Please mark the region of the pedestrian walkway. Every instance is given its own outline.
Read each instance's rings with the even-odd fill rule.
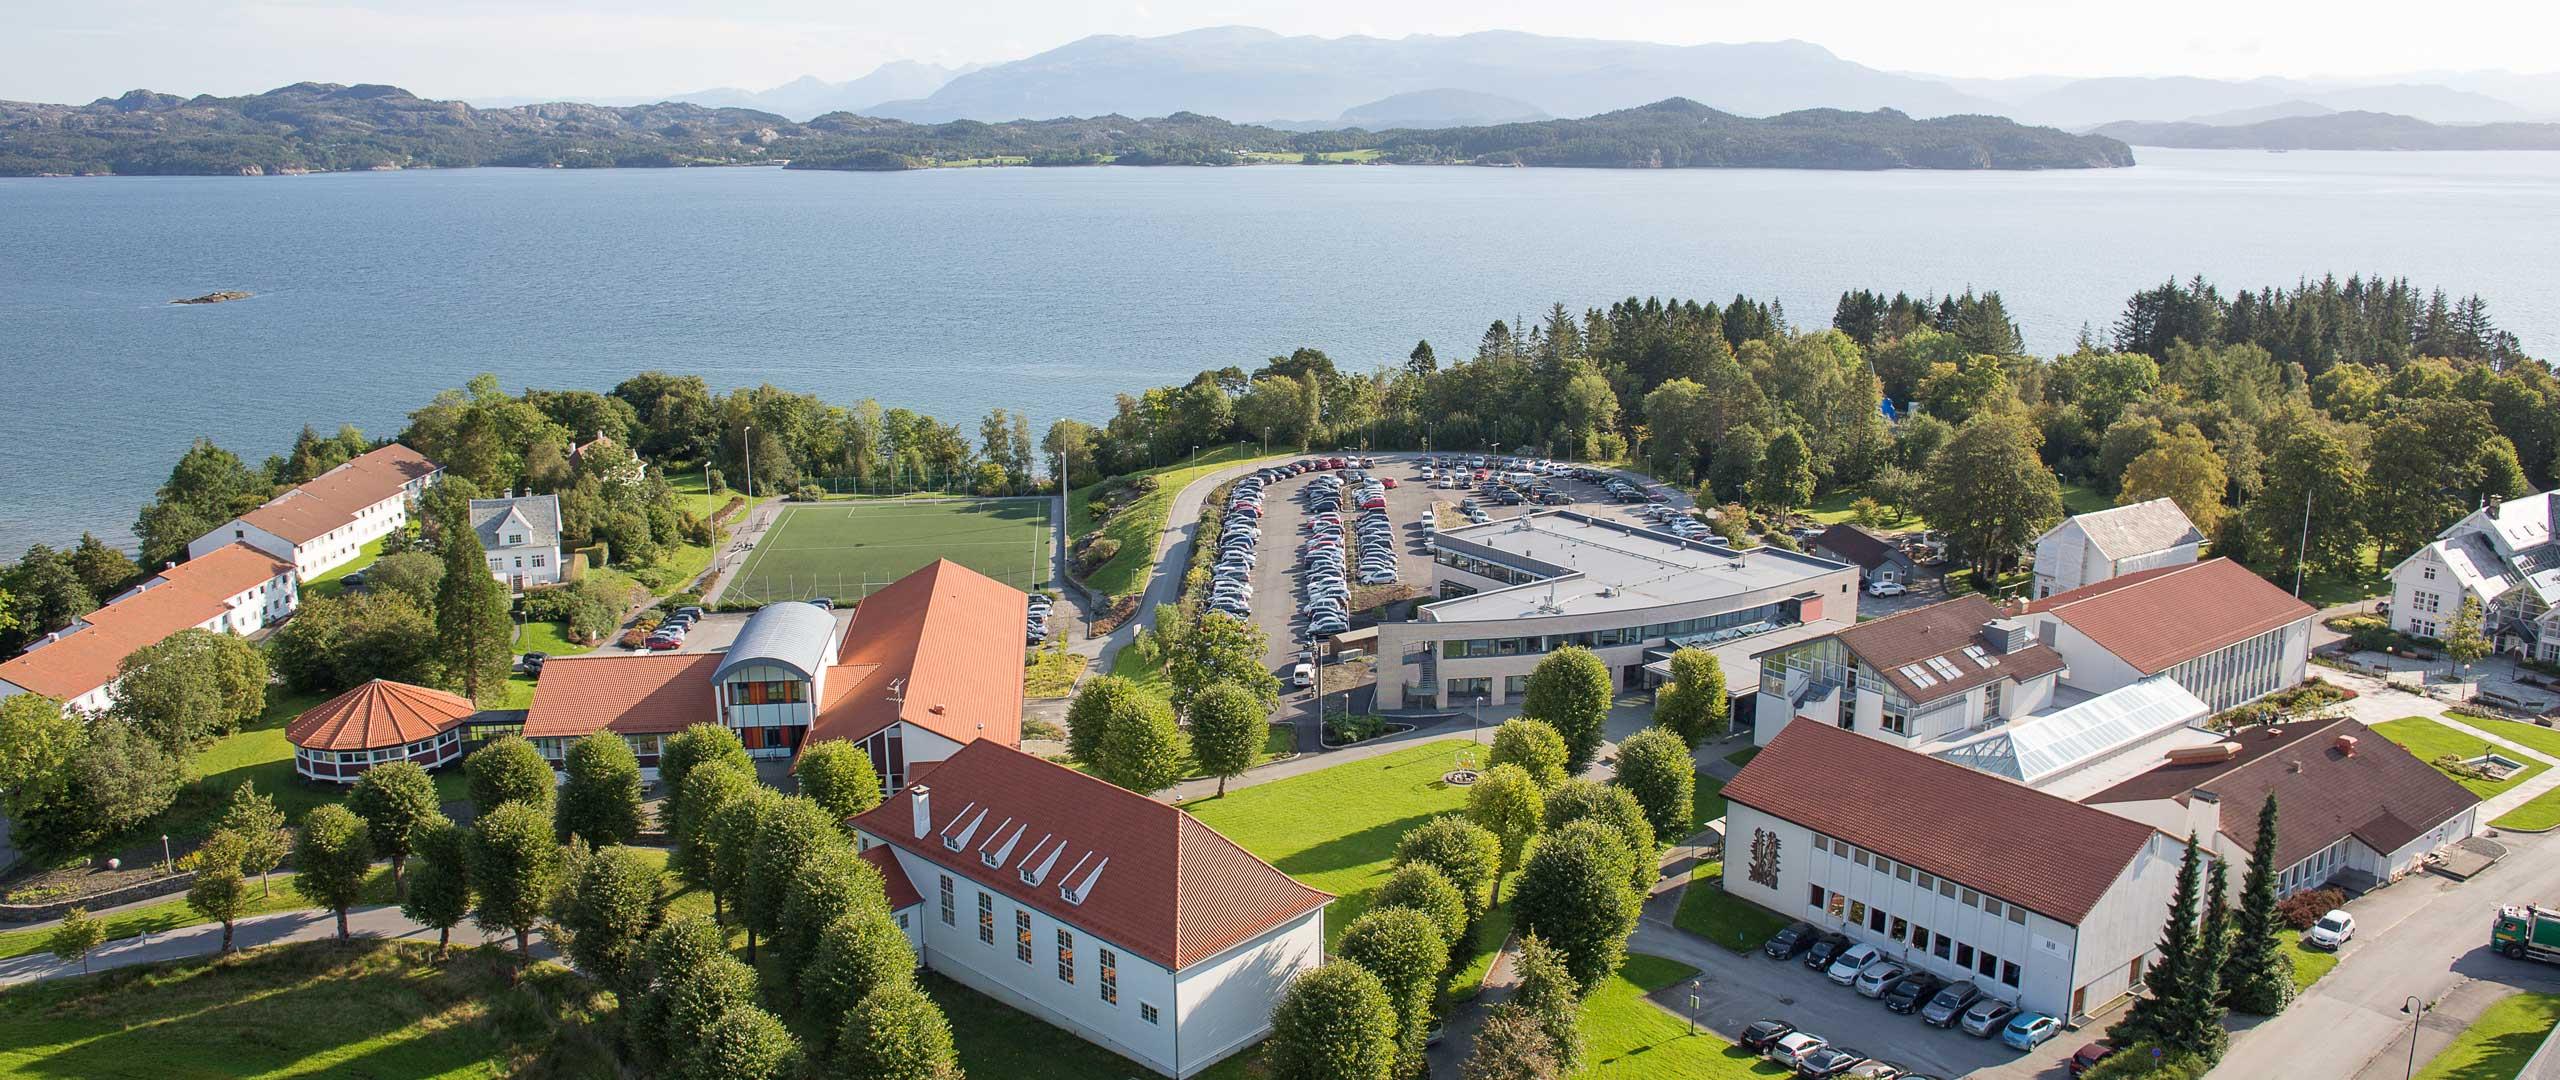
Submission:
[[[220,950],[223,928],[218,922],[109,941],[90,954],[85,969],[90,972],[211,955]],[[251,916],[235,922],[234,949],[296,942],[330,940],[336,937],[335,914],[322,908]],[[434,941],[437,931],[408,919],[393,905],[374,905],[349,910],[349,932],[355,937]],[[46,952],[0,960],[0,986],[83,974],[81,962],[62,962]],[[512,945],[512,934],[482,932],[467,922],[453,929],[453,943],[466,947],[487,944]],[[547,942],[537,936],[533,947],[536,957],[554,955]]]
[[[2483,826],[2526,803],[2560,787],[2560,759],[2504,739],[2448,711],[2448,704],[2429,696],[2413,694],[2364,674],[2324,669],[2320,677],[2357,692],[2358,697],[2345,703],[2347,714],[2368,726],[2416,715],[2499,747],[2519,758],[2554,766],[2482,803],[2477,817]]]

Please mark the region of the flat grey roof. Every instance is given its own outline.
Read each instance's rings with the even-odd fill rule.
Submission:
[[[1549,511],[1444,530],[1438,543],[1458,551],[1477,548],[1515,566],[1554,575],[1535,582],[1431,603],[1420,609],[1437,622],[1488,621],[1646,609],[1809,583],[1815,578],[1853,568],[1846,564],[1767,547],[1740,551],[1567,511]]]

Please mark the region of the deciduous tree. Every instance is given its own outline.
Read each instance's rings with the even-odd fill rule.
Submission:
[[[567,935],[566,952],[582,971],[596,977],[633,1001],[646,985],[645,946],[664,916],[665,901],[660,894],[660,868],[634,849],[618,845],[601,848],[580,862],[575,880],[568,885],[558,922]]]
[[[1442,972],[1446,969],[1451,946],[1429,914],[1408,908],[1375,906],[1347,927],[1335,950],[1338,955],[1366,969],[1378,978],[1396,1015],[1399,1074],[1417,1076],[1428,1070],[1423,1059],[1424,1041],[1430,1027]]]
[[[1147,795],[1170,786],[1182,778],[1179,734],[1170,705],[1152,695],[1143,695],[1130,701],[1127,710],[1110,717],[1097,761],[1090,763],[1095,776],[1132,791]]]
[[[225,633],[190,627],[135,651],[121,661],[112,713],[133,724],[175,755],[201,748],[255,720],[263,712],[269,673],[263,653],[244,639]]]
[[[1665,727],[1654,725],[1621,742],[1614,782],[1631,794],[1642,808],[1658,841],[1677,844],[1692,834],[1696,775],[1690,749],[1680,736]]]
[[[1588,995],[1614,972],[1624,957],[1626,939],[1633,930],[1640,903],[1630,886],[1627,869],[1633,857],[1620,833],[1598,820],[1577,821],[1541,838],[1524,866],[1513,906],[1516,926],[1524,933],[1533,933],[1553,944],[1561,953],[1582,995]]]
[[[1272,1013],[1272,1033],[1266,1044],[1266,1061],[1275,1080],[1386,1080],[1393,1075],[1398,1055],[1397,1016],[1387,992],[1376,975],[1350,960],[1335,960],[1299,974],[1288,983]]]
[[[1574,645],[1554,650],[1536,666],[1528,680],[1521,715],[1547,721],[1563,736],[1568,752],[1565,768],[1568,775],[1579,775],[1595,761],[1605,733],[1605,725],[1612,698],[1612,684],[1608,667],[1591,651]]]
[[[1401,863],[1374,895],[1372,909],[1407,908],[1420,912],[1430,918],[1450,947],[1443,963],[1453,965],[1464,952],[1469,938],[1470,914],[1466,899],[1437,867],[1425,862]]]
[[[729,884],[719,875],[722,814],[727,808],[764,790],[744,768],[727,764],[703,763],[685,776],[680,814],[670,824],[672,845],[668,864],[681,880],[707,891],[713,899],[715,921],[725,921],[725,899]]]
[[[852,1005],[880,988],[912,984],[916,958],[904,935],[886,910],[862,909],[844,911],[825,926],[817,936],[815,948],[799,975],[799,997],[808,1027],[820,1041],[812,1049],[822,1056],[832,1053],[832,1039],[842,1030],[844,1018]]]
[[[780,932],[793,879],[824,850],[843,847],[848,843],[828,811],[806,796],[785,796],[771,802],[768,810],[760,815],[748,849],[744,887],[737,892],[740,913],[750,930],[772,940]],[[751,937],[750,958],[754,948]]]
[[[373,849],[364,821],[339,804],[324,804],[306,813],[296,839],[293,856],[296,869],[295,888],[299,893],[335,913],[339,941],[349,940],[348,909],[361,900],[372,869]]]
[[[476,900],[474,919],[483,930],[513,933],[519,955],[529,955],[529,935],[562,885],[566,862],[554,835],[551,817],[539,807],[520,801],[508,801],[483,814],[475,823],[469,874]]]
[[[735,731],[722,724],[701,721],[690,726],[665,741],[660,754],[658,785],[666,795],[661,807],[661,827],[675,833],[685,816],[685,782],[694,770],[705,765],[726,765],[752,773],[753,763]]]
[[[794,769],[800,792],[814,800],[839,822],[876,807],[882,799],[881,783],[868,753],[855,743],[840,739],[830,739],[804,745]]]
[[[1279,680],[1264,662],[1269,646],[1259,626],[1221,612],[1211,611],[1180,619],[1159,619],[1158,628],[1165,646],[1166,680],[1174,711],[1187,716],[1199,695],[1218,683],[1234,685],[1250,693],[1266,715],[1279,704]]]
[[[410,761],[379,764],[367,770],[353,786],[348,799],[349,808],[364,820],[376,854],[390,859],[396,896],[406,897],[404,869],[407,858],[415,851],[417,838],[425,831],[446,824],[434,783],[423,768]]]
[[[1641,805],[1627,789],[1587,778],[1570,781],[1545,796],[1542,835],[1553,835],[1576,821],[1593,820],[1605,826],[1621,840],[1628,857],[1624,865],[1630,888],[1640,903],[1658,876],[1658,839]]]
[[[89,971],[88,960],[90,952],[107,940],[104,920],[93,918],[85,907],[73,907],[65,914],[47,939],[47,950],[62,963],[80,962],[84,974]]]
[[[248,909],[251,903],[239,862],[244,845],[238,834],[218,829],[193,853],[197,863],[196,875],[186,894],[186,905],[201,917],[220,922],[224,928],[219,953],[232,952],[236,919]]]
[[[875,989],[853,1004],[835,1038],[835,1075],[873,1080],[958,1080],[961,1075],[949,1025],[938,1006],[912,985],[891,985]]]
[[[1219,779],[1218,795],[1222,797],[1228,780],[1251,767],[1262,748],[1269,728],[1267,711],[1249,689],[1223,681],[1211,686],[1195,697],[1189,714],[1192,752],[1204,772]]]
[[[243,841],[242,872],[259,876],[261,897],[268,895],[268,875],[287,856],[290,838],[286,831],[286,818],[273,799],[256,792],[253,779],[243,781],[229,796],[217,827],[235,832]]]
[[[507,802],[520,802],[531,806],[548,819],[556,797],[556,778],[551,766],[530,742],[518,736],[508,735],[499,738],[469,755],[464,762],[469,796],[478,814],[484,816]]]
[[[2040,436],[2023,416],[2003,413],[1984,417],[1962,427],[1933,460],[1921,505],[1922,514],[1947,531],[1952,545],[1979,574],[1996,574],[2015,561],[2019,548],[2062,518],[2059,483],[2037,455]]]
[[[1069,755],[1090,767],[1100,759],[1103,740],[1114,717],[1133,714],[1139,707],[1137,700],[1150,695],[1137,684],[1122,677],[1104,675],[1088,680],[1071,701],[1067,715],[1067,742]]]
[[[1553,725],[1543,720],[1522,717],[1507,721],[1498,726],[1487,758],[1488,766],[1516,765],[1529,774],[1542,790],[1550,789],[1566,780],[1566,763],[1571,755],[1564,738]]]
[[[406,917],[437,930],[439,953],[449,947],[451,928],[468,916],[473,902],[469,868],[474,832],[440,818],[418,829],[413,841],[419,865],[399,906]]]
[[[1500,880],[1518,867],[1529,843],[1538,835],[1544,818],[1542,794],[1533,778],[1518,766],[1504,765],[1490,768],[1468,792],[1468,819],[1500,841],[1500,860],[1491,884],[1490,905],[1500,905]]]
[[[2216,536],[2225,512],[2223,498],[2229,482],[2222,457],[2194,426],[2182,424],[2177,431],[2165,436],[2126,466],[2119,489],[2119,502],[2128,504],[2166,497],[2172,499],[2205,536]]]
[[[555,826],[563,840],[575,836],[597,847],[628,843],[637,838],[642,826],[642,780],[638,759],[622,735],[608,730],[592,733],[571,744],[564,758],[565,782],[558,788]]]
[[[1399,867],[1419,865],[1434,868],[1456,889],[1464,902],[1469,934],[1490,907],[1492,890],[1503,865],[1503,848],[1500,839],[1491,831],[1460,814],[1441,814],[1406,832],[1398,843],[1394,864]]]

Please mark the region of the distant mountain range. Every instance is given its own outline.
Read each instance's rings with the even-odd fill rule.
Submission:
[[[2499,123],[2475,125],[2437,124],[2407,116],[2365,111],[2348,111],[2316,115],[2283,117],[2224,127],[2199,123],[2150,123],[2120,122],[2100,126],[2096,132],[2136,145],[2183,148],[2296,150],[2560,150],[2560,123]]]
[[[831,82],[807,75],[761,92],[727,87],[654,97],[599,98],[585,103],[610,106],[631,106],[665,102],[688,103],[717,108],[746,108],[772,113],[792,120],[807,120],[830,112],[867,112],[884,102],[917,98],[931,94],[956,77],[985,66],[973,64],[951,67],[913,61],[892,61],[853,81]],[[471,104],[483,108],[501,108],[544,103],[552,99],[520,98],[472,99]]]
[[[1918,117],[1982,113],[2076,130],[2116,121],[2245,123],[2315,110],[2390,112],[2448,124],[2560,119],[2560,74],[2436,73],[2359,81],[2161,77],[1963,79],[1871,68],[1800,41],[1685,46],[1544,36],[1506,31],[1398,38],[1286,36],[1254,28],[1222,27],[1155,37],[1091,36],[1031,56],[972,70],[893,64],[850,84],[830,84],[810,77],[759,93],[720,89],[670,97],[708,106],[757,108],[798,120],[837,110],[922,122],[1108,115],[1163,116],[1184,110],[1299,131],[1344,126],[1443,126],[1589,114],[1682,96],[1736,116],[1766,116],[1812,108],[1895,109]]]
[[[796,168],[905,169],[948,163],[1203,165],[1370,160],[1404,163],[1646,168],[1751,167],[1826,169],[2045,169],[2130,166],[2133,156],[2122,142],[1977,116],[1917,120],[1896,111],[1803,110],[1765,119],[1740,117],[1681,98],[1580,119],[1437,128],[1291,132],[1179,111],[1155,120],[1116,115],[995,124],[964,120],[931,125],[838,112],[800,123],[763,111],[673,103],[618,107],[557,103],[482,110],[461,102],[429,101],[391,86],[300,83],[253,96],[184,98],[141,90],[79,106],[0,102],[0,175],[238,175],[492,165],[532,167],[653,167],[787,163]],[[1449,106],[1509,108],[1503,103],[1443,96]]]

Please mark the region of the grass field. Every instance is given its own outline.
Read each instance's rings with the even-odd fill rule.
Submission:
[[[1676,927],[1729,950],[1748,955],[1789,924],[1790,920],[1726,893],[1718,884],[1722,871],[1721,862],[1704,862],[1695,867],[1693,883],[1685,888],[1674,920]]]
[[[2305,990],[2335,969],[2341,958],[2337,952],[2308,948],[2301,943],[2301,932],[2286,928],[2279,930],[2278,935],[2294,960],[2293,979],[2297,992]]]
[[[1727,812],[1727,804],[1721,793],[1722,781],[1699,773],[1696,779],[1693,801],[1693,823],[1701,829],[1708,823],[1725,816]]]
[[[2498,1000],[2417,1073],[2420,1080],[2506,1080],[2516,1077],[2560,1018],[2560,994],[2520,992]]]
[[[939,558],[948,558],[1025,591],[1043,586],[1050,580],[1050,501],[1043,499],[994,500],[939,498],[791,505],[784,508],[750,555],[740,576],[723,594],[723,600],[776,601],[828,596],[848,603]]]
[[[340,595],[344,590],[343,578],[369,566],[378,559],[385,544],[385,538],[379,538],[362,546],[356,558],[302,583],[301,590],[305,595],[333,597]]]
[[[1580,1022],[1586,1043],[1586,1067],[1580,1076],[1594,1080],[1631,1080],[1675,1077],[1711,1080],[1785,1076],[1788,1072],[1708,1031],[1691,1033],[1687,1022],[1653,1003],[1646,995],[1684,982],[1698,975],[1697,969],[1676,961],[1638,953],[1628,955],[1616,974],[1585,1002]]]
[[[2413,716],[2374,725],[2374,730],[2406,749],[2421,760],[2431,762],[2438,757],[2449,754],[2466,759],[2495,748],[2472,736],[2426,718]],[[2509,790],[2549,767],[2539,762],[2527,761],[2524,768],[2504,781],[2451,777],[2484,800]]]
[[[615,1077],[607,1030],[596,1020],[610,1008],[609,997],[562,966],[544,963],[525,970],[498,953],[475,951],[437,961],[430,944],[369,942],[349,946],[310,943],[258,950],[227,959],[187,961],[17,987],[0,996],[0,1077],[178,1078],[339,1076],[380,1078]]]
[[[210,923],[187,905],[183,894],[104,918],[108,941]],[[262,895],[259,883],[251,882],[252,905],[242,916],[309,909],[316,906],[293,888],[293,875],[284,871],[272,874]],[[47,951],[50,925],[0,932],[0,960]],[[387,864],[377,868],[367,885],[364,904],[391,903],[395,896]]]
[[[2495,737],[2553,757],[2560,757],[2560,731],[2528,723],[2467,715],[2462,721]],[[2524,831],[2546,831],[2560,826],[2560,788],[2526,802],[2490,823],[2496,827]]]

